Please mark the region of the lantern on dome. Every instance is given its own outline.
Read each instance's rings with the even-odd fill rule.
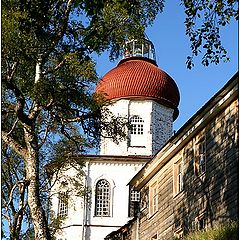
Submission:
[[[153,43],[148,39],[146,38],[140,41],[138,40],[131,40],[126,42],[124,46],[124,53],[123,58],[136,57],[142,57],[154,60],[155,62],[155,51]]]

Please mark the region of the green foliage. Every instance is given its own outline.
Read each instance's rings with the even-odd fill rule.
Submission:
[[[113,116],[106,108],[103,112],[103,106],[106,102],[93,94],[97,79],[95,63],[92,57],[93,53],[101,54],[104,50],[110,50],[112,59],[118,57],[125,40],[129,38],[143,38],[145,27],[152,23],[158,12],[163,9],[163,0],[149,2],[145,0],[124,1],[110,0],[105,1],[53,0],[2,0],[2,129],[3,140],[12,154],[16,155],[21,165],[21,171],[18,171],[18,182],[26,179],[28,194],[36,197],[27,202],[32,215],[37,202],[39,210],[48,201],[49,187],[43,168],[51,159],[60,164],[67,161],[64,157],[83,153],[86,148],[93,147],[103,133],[117,141],[126,137],[125,128],[127,120]],[[10,194],[15,199],[19,199],[19,191],[12,191],[14,184],[8,187],[8,180],[15,169],[17,162],[12,162],[7,157],[4,165],[7,169],[2,189],[6,198],[6,205]],[[49,228],[45,220],[49,209],[46,208],[45,216],[40,212],[32,219],[39,219],[32,222],[34,230],[29,232],[37,238],[41,238],[38,234],[45,234],[44,239],[49,238]],[[7,206],[6,213],[15,214]],[[78,164],[80,170],[83,164]],[[74,186],[80,184],[75,181]]]
[[[181,0],[182,3],[185,9],[186,18],[185,22],[186,30],[186,35],[189,37],[191,45],[192,55],[187,57],[187,68],[191,69],[193,66],[193,57],[194,57],[201,53],[202,55],[202,64],[207,66],[211,63],[219,64],[220,60],[229,61],[229,57],[227,55],[227,51],[222,44],[221,39],[220,32],[220,28],[230,23],[232,19],[238,20],[238,0],[227,0],[213,1],[207,0],[203,1],[189,0]]]
[[[1,190],[2,196],[1,194],[2,204],[2,219],[8,219],[9,223],[9,229],[10,239],[16,239],[20,234],[24,232],[24,229],[21,228],[21,224],[26,220],[29,214],[29,210],[27,206],[26,197],[28,181],[24,181],[25,176],[24,169],[24,163],[22,159],[9,147],[6,144],[2,143],[1,156]],[[7,232],[5,227],[2,228],[3,233]]]
[[[227,223],[218,225],[211,229],[208,229],[204,231],[199,231],[195,232],[183,237],[183,240],[237,240],[239,236],[238,230],[239,232],[239,227],[238,222],[233,222],[235,221]]]
[[[3,25],[2,34],[3,38],[2,53],[2,63],[3,89],[9,90],[14,99],[13,90],[17,89],[21,92],[21,96],[25,101],[23,110],[26,115],[30,114],[31,106],[38,105],[46,112],[42,116],[48,116],[48,122],[57,125],[63,125],[64,119],[75,118],[95,110],[95,116],[100,107],[93,97],[93,87],[96,83],[97,77],[95,70],[95,64],[91,57],[92,52],[102,53],[106,49],[111,49],[111,58],[117,57],[126,38],[141,38],[147,25],[151,24],[159,11],[162,11],[163,5],[162,1],[149,2],[144,0],[134,2],[130,1],[73,1],[72,5],[68,6],[66,1],[2,1],[2,17]],[[3,107],[7,112],[9,98],[3,102]],[[94,134],[88,134],[97,136],[95,131]],[[13,100],[16,106],[16,99]]]
[[[44,164],[49,162],[49,154],[54,147],[58,152],[53,154],[56,160],[61,160],[61,149],[67,154],[83,153],[86,148],[93,147],[103,134],[117,142],[126,137],[127,119],[113,116],[104,106],[106,102],[100,97],[93,94],[97,79],[95,64],[92,53],[101,54],[104,50],[109,50],[111,59],[117,58],[126,39],[133,39],[142,40],[145,28],[152,23],[158,13],[163,10],[163,0],[155,0],[151,1],[143,0],[109,0],[103,1],[91,0],[2,0],[2,138],[11,153],[11,158],[6,158],[6,165],[8,170],[6,178],[10,178],[19,160],[22,168],[18,173],[20,183],[29,184],[27,193],[31,190],[37,204],[43,199],[48,199],[47,192],[42,192],[46,183],[45,175],[42,170]],[[203,59],[203,64],[208,65],[209,61],[218,63],[220,58],[227,60],[225,49],[221,45],[218,25],[223,26],[230,22],[231,17],[237,18],[236,1],[198,1],[182,0],[186,10],[187,18],[186,23],[188,35],[192,43],[191,47],[194,55],[198,55],[200,46],[207,49]],[[7,199],[11,194],[14,185],[6,188],[8,181],[4,179],[3,189]],[[34,227],[39,226],[48,229],[44,215],[41,223],[35,220]],[[203,25],[198,29],[196,19],[203,16]],[[193,65],[191,56],[187,63],[189,68]],[[30,200],[28,204],[30,211],[34,204]],[[34,230],[35,237],[38,238],[38,233]],[[10,159],[18,160],[12,163]],[[17,197],[17,190],[13,196]],[[30,173],[36,174],[33,178]],[[48,230],[45,236],[49,237]],[[37,217],[42,216],[40,212]]]

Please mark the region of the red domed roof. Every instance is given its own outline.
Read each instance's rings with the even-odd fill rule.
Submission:
[[[140,57],[132,57],[125,59],[121,60],[120,63],[106,74],[103,77],[99,82],[96,89],[96,93],[104,93],[105,97],[109,100],[127,98],[137,98],[152,99],[161,104],[165,106],[173,108],[175,111],[174,118],[176,119],[178,112],[177,108],[179,103],[180,97],[177,85],[171,77],[166,73],[157,67],[155,61],[146,58]]]

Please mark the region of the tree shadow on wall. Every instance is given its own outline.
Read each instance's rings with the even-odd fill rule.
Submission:
[[[197,176],[194,171],[194,159],[189,159],[189,157],[185,156],[186,166],[183,179],[184,184],[183,189],[183,193],[175,197],[174,202],[174,219],[175,229],[182,228],[184,233],[185,234],[195,230],[203,228],[206,226],[212,227],[216,223],[223,223],[232,220],[238,220],[238,207],[239,203],[238,188],[239,190],[238,159],[239,155],[238,150],[238,114],[229,114],[228,118],[224,120],[224,114],[220,122],[220,127],[217,128],[217,121],[215,118],[206,128],[206,172],[200,176]]]

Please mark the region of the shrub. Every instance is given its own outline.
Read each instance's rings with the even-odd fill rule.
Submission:
[[[220,224],[210,229],[199,231],[197,231],[183,237],[183,240],[237,240],[239,239],[238,228],[238,222],[234,221],[226,223],[223,224]]]

